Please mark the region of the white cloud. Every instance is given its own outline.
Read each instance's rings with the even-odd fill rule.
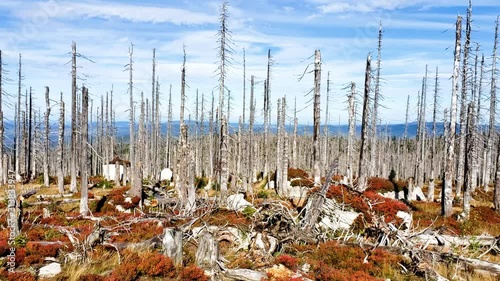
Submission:
[[[116,19],[138,23],[172,23],[178,25],[195,25],[212,24],[217,22],[217,15],[197,12],[179,8],[163,7],[159,6],[137,5],[98,1],[85,3],[73,1],[62,1],[50,0],[43,2],[37,2],[37,4],[29,4],[22,9],[15,12],[16,15],[22,18],[30,18],[38,11],[42,10],[48,15],[53,18],[65,18],[69,19],[80,18],[96,18],[109,20]]]

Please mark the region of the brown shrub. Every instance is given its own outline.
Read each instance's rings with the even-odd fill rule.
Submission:
[[[174,277],[176,273],[173,261],[169,258],[159,253],[148,252],[143,255],[140,263],[138,264],[137,269],[140,274],[147,275],[153,277]]]
[[[198,267],[194,265],[190,265],[180,269],[180,273],[179,274],[180,280],[187,281],[205,281],[209,280],[208,276],[206,276],[203,270]]]
[[[384,192],[394,191],[394,184],[388,180],[383,178],[374,177],[367,179],[367,184],[368,186],[367,191]]]
[[[301,169],[295,168],[288,168],[288,180],[294,179],[296,178],[305,179],[309,178],[309,174],[305,171]]]

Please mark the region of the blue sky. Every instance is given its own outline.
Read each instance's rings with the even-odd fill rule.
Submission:
[[[299,123],[312,124],[312,107],[306,95],[313,85],[313,75],[306,76],[300,83],[297,79],[310,62],[315,49],[321,49],[323,59],[322,102],[323,111],[326,100],[326,85],[327,71],[331,72],[330,124],[347,123],[346,98],[346,85],[353,80],[362,92],[364,64],[368,52],[376,59],[378,24],[382,21],[384,31],[381,92],[384,98],[380,115],[383,124],[403,123],[405,118],[406,97],[410,94],[411,110],[410,122],[416,120],[416,102],[426,64],[432,73],[439,66],[441,87],[440,110],[449,107],[451,69],[453,62],[454,24],[458,14],[465,16],[468,1],[430,0],[303,0],[234,0],[229,2],[229,25],[234,43],[233,64],[228,73],[227,85],[233,95],[231,121],[235,121],[242,113],[243,70],[242,63],[243,49],[246,49],[248,97],[250,75],[255,75],[258,82],[265,79],[267,49],[271,49],[275,65],[272,71],[271,100],[274,111],[278,97],[286,96],[288,100],[288,122],[292,122],[293,102],[296,97]],[[101,96],[114,87],[117,120],[126,120],[128,115],[127,73],[124,66],[128,63],[128,50],[130,42],[134,42],[135,80],[135,100],[142,90],[148,98],[151,91],[151,63],[152,49],[156,47],[162,98],[162,117],[166,120],[169,84],[173,87],[174,119],[178,119],[180,87],[180,71],[182,60],[182,46],[186,44],[189,113],[194,114],[195,90],[205,94],[207,112],[212,90],[217,94],[216,57],[218,21],[220,2],[196,0],[99,1],[95,0],[70,1],[58,0],[1,0],[0,5],[0,48],[3,52],[7,77],[11,79],[5,87],[7,94],[17,94],[17,61],[19,52],[23,54],[24,87],[33,87],[36,100],[34,105],[43,108],[44,85],[50,86],[52,99],[57,99],[62,91],[68,104],[71,86],[69,61],[72,41],[77,42],[78,52],[92,59],[94,63],[80,59],[78,72],[89,77],[83,83],[89,87],[95,107],[99,106]],[[480,44],[480,52],[485,54],[490,69],[495,20],[500,11],[498,0],[475,0],[473,11],[473,41]],[[258,120],[262,120],[262,82],[256,86]],[[6,95],[5,118],[13,119],[12,105],[16,99]]]

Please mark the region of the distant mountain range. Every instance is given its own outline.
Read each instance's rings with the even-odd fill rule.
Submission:
[[[398,138],[402,138],[404,136],[405,128],[405,124],[387,124],[389,125],[377,126],[380,137],[387,136]],[[129,134],[129,121],[115,121],[117,139],[118,138],[127,141]],[[14,126],[13,122],[7,121],[5,124],[5,144],[8,146],[12,144],[14,137]],[[346,136],[348,133],[348,125],[329,125],[328,128],[329,135],[339,135]],[[312,135],[313,131],[313,126],[309,125],[298,125],[298,135]],[[415,138],[417,131],[417,123],[413,122],[408,124],[408,138]],[[179,133],[179,121],[172,121],[172,133],[174,137],[178,137]],[[50,138],[52,143],[57,143],[57,125],[53,124],[53,127]],[[437,135],[442,135],[444,130],[443,123],[436,123],[437,131]],[[196,127],[196,123],[187,121],[186,122],[190,129],[189,133],[193,134]],[[257,133],[263,133],[263,124],[256,124],[253,130]],[[238,128],[238,123],[230,123],[230,132],[233,133],[237,132]],[[94,123],[89,126],[89,134],[95,135],[96,128],[96,124]],[[65,138],[69,140],[70,132],[70,124],[66,124],[65,131]],[[162,135],[165,135],[167,130],[167,123],[160,123]],[[429,135],[432,131],[432,123],[427,121],[426,126]],[[293,133],[293,125],[287,125],[286,129],[289,133]],[[276,125],[270,125],[270,131],[276,133],[277,129]],[[361,127],[359,124],[356,128],[356,135],[360,136]],[[209,124],[205,122],[204,127],[205,133],[208,133],[209,128]],[[320,131],[323,135],[324,126],[320,126]],[[248,129],[248,123],[244,128]]]

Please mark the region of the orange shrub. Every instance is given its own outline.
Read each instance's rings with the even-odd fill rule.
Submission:
[[[36,281],[36,279],[31,273],[27,272],[16,272],[14,273],[8,273],[7,278],[7,280],[12,281]]]
[[[206,276],[203,270],[198,267],[194,265],[190,265],[180,269],[180,273],[179,274],[180,280],[187,281],[207,281],[209,280],[208,276]]]
[[[0,239],[0,257],[2,257],[6,255],[10,252],[10,245],[8,245],[8,243],[6,239],[2,239],[1,241]]]
[[[282,254],[275,259],[275,263],[278,264],[282,264],[288,268],[294,271],[296,271],[298,266],[298,262],[296,258],[292,256],[286,254]]]
[[[367,179],[367,187],[368,185],[367,191],[384,192],[394,191],[394,187],[393,183],[388,180],[383,178],[374,177]]]
[[[143,255],[140,263],[138,264],[137,269],[140,274],[146,275],[154,277],[174,277],[176,273],[173,261],[169,258],[159,253],[149,252]]]

